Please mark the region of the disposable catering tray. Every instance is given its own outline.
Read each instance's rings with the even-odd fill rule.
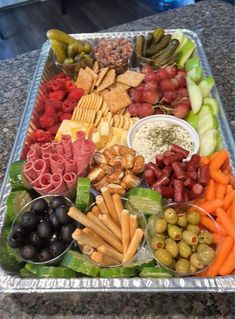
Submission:
[[[138,277],[130,278],[116,278],[112,279],[106,278],[93,278],[83,277],[67,279],[54,278],[42,279],[26,279],[22,278],[17,274],[8,273],[0,267],[0,292],[9,293],[29,293],[36,292],[40,293],[47,292],[109,292],[175,292],[179,291],[184,292],[234,292],[235,288],[235,276],[230,276],[211,278],[200,278],[194,277],[162,279],[142,278]],[[11,163],[19,159],[20,157],[27,131],[34,127],[34,115],[42,97],[41,84],[49,79],[58,71],[54,63],[49,41],[43,45],[24,110],[14,144],[8,165],[0,196],[0,235],[4,226],[4,220],[6,212],[6,200],[11,188],[7,178],[9,167]],[[234,144],[233,137],[226,118],[223,106],[217,91],[216,86],[212,91],[212,96],[217,99],[220,106],[219,116],[218,117],[225,147],[230,153],[232,167],[234,167]],[[148,31],[141,31],[137,32],[125,32],[103,33],[81,34],[74,34],[73,36],[79,39],[86,39],[92,42],[104,37],[111,37],[113,38],[121,36],[126,38],[133,39],[138,35],[148,33]],[[200,58],[202,66],[205,76],[211,76],[212,74],[202,45],[197,35],[193,32],[189,30],[183,30],[186,35],[196,43],[196,53]],[[167,30],[168,33],[172,33],[176,30]]]

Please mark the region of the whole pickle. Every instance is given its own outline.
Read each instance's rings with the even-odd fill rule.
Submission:
[[[154,59],[158,56],[155,55],[160,52],[162,50],[167,47],[171,39],[171,35],[167,34],[169,35],[165,35],[157,45],[147,50],[147,54],[149,57],[150,55],[152,59]]]
[[[82,52],[83,50],[83,45],[81,41],[79,40],[74,39],[74,38],[67,34],[62,31],[54,29],[52,29],[47,31],[47,37],[51,40],[55,40],[63,42],[69,45],[70,44],[75,44],[77,47],[78,52]]]
[[[135,50],[138,55],[143,56],[143,52],[145,39],[143,35],[139,35],[136,40],[135,45]]]
[[[63,63],[65,65],[72,65],[74,63],[74,59],[72,58],[66,58]]]
[[[161,66],[166,64],[167,63],[168,63],[169,58],[174,54],[179,45],[179,41],[176,39],[172,39],[169,44],[166,48],[162,50],[160,55],[154,60],[154,65],[156,65]]]
[[[91,47],[90,43],[86,42],[83,47],[83,52],[88,53],[92,52],[91,51]]]
[[[74,58],[77,53],[78,53],[77,48],[78,47],[74,44],[70,44],[69,46],[68,44],[67,50],[67,54],[69,58]]]
[[[55,55],[56,59],[58,63],[63,63],[63,61],[67,58],[67,54],[66,50],[67,46],[65,43],[55,40],[52,40],[51,45],[51,47]]]
[[[153,36],[153,39],[156,44],[161,40],[165,33],[164,29],[162,28],[158,28],[156,29],[152,32]]]

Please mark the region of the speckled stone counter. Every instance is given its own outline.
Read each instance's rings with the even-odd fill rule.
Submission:
[[[0,295],[0,319],[13,318],[71,318],[75,317],[84,318],[221,318],[234,318],[234,294],[186,294],[182,293],[176,294],[106,294],[99,293],[95,294],[76,294],[64,294],[32,295],[28,294],[18,295]],[[123,25],[109,29],[109,31],[120,31],[147,30],[159,26],[166,28],[185,28],[190,29],[198,33],[205,49],[227,116],[233,130],[234,110],[234,7],[220,1],[211,1],[203,1],[195,5],[148,17]],[[0,148],[0,182],[2,181],[11,150],[18,125],[23,110],[29,87],[36,65],[39,53],[36,51],[27,53],[16,58],[0,62],[0,127],[1,131]]]

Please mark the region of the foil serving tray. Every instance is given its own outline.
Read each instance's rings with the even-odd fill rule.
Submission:
[[[156,292],[235,292],[235,276],[221,276],[214,278],[203,278],[191,277],[162,279],[134,277],[130,278],[95,278],[83,277],[67,279],[53,278],[31,278],[33,279],[22,278],[16,274],[9,273],[2,269],[0,264],[0,292],[7,293],[30,293],[35,292],[39,293],[52,292]],[[58,70],[54,63],[49,40],[43,46],[41,52],[23,113],[7,168],[0,195],[0,235],[4,226],[4,220],[6,212],[6,200],[11,188],[7,178],[10,164],[20,158],[27,132],[35,128],[35,115],[40,105],[43,95],[41,88],[41,84],[50,79]],[[219,124],[223,139],[224,146],[230,152],[231,166],[234,167],[234,142],[231,130],[227,121],[223,106],[215,86],[211,92],[213,97],[217,99],[220,109],[218,116]],[[73,34],[74,38],[90,40],[93,44],[102,37],[117,37],[121,36],[126,38],[133,39],[140,34],[146,34],[151,31],[140,31],[136,32],[89,33],[83,34]],[[196,33],[186,29],[183,29],[184,34],[194,41],[196,45],[196,53],[200,59],[203,71],[205,76],[212,76],[210,68],[202,45]],[[166,33],[173,33],[175,29],[168,29]]]

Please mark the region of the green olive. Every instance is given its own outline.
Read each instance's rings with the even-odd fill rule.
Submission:
[[[192,253],[197,252],[197,247],[199,246],[195,245],[197,246],[191,246],[192,252]]]
[[[172,257],[177,257],[178,253],[179,253],[178,244],[177,245],[176,241],[172,240],[170,241],[169,239],[167,242],[166,240],[166,244],[165,246],[166,250],[170,253]]]
[[[178,220],[177,214],[175,210],[171,208],[167,208],[169,209],[166,209],[164,213],[164,217],[167,222],[167,223],[172,224],[173,224],[173,225],[177,223],[177,218]]]
[[[196,234],[198,235],[200,232],[200,227],[198,225],[194,225],[190,224],[187,226],[187,230],[191,231]]]
[[[66,58],[63,63],[64,65],[68,66],[74,63],[74,59],[72,58]]]
[[[175,266],[175,270],[180,273],[187,273],[189,272],[190,264],[188,260],[184,258],[180,258],[176,263]]]
[[[156,235],[151,238],[151,242],[150,243],[153,250],[160,249],[165,247],[165,243],[164,239],[157,235]]]
[[[164,233],[166,231],[167,227],[167,221],[164,219],[157,219],[155,223],[155,229],[157,233]]]
[[[194,273],[198,271],[199,270],[190,263],[189,271],[190,273]]]
[[[200,233],[199,238],[199,243],[203,243],[208,244],[210,245],[212,242],[212,236],[208,231],[204,231]]]
[[[187,225],[187,218],[185,214],[181,215],[178,215],[177,224],[179,226],[185,228]]]
[[[165,249],[159,249],[155,251],[154,254],[158,261],[165,266],[170,266],[172,263],[172,259],[173,261],[172,257],[169,252]]]
[[[185,231],[184,231],[182,235],[185,242],[190,245],[194,245],[193,246],[198,244],[198,237],[194,232],[187,230]]]
[[[179,253],[180,256],[184,258],[189,258],[189,257],[192,253],[191,247],[184,241],[182,241],[178,243]]]
[[[203,249],[210,247],[206,244],[200,244],[197,246],[197,250],[195,251],[199,252]]]
[[[199,224],[200,220],[200,216],[199,213],[195,212],[191,212],[187,214],[187,222],[191,224],[195,225]]]
[[[174,270],[175,268],[176,261],[173,257],[171,265],[167,266],[170,268]]]
[[[169,225],[168,230],[168,235],[173,239],[177,241],[181,240],[182,238],[182,232],[181,228],[177,227],[179,226],[173,225]]]
[[[190,264],[192,264],[195,268],[200,269],[204,268],[204,265],[200,262],[198,258],[197,253],[193,253],[190,258]]]
[[[199,251],[197,253],[198,260],[205,266],[210,264],[213,260],[215,257],[215,253],[214,249],[208,246],[208,247],[203,248]]]
[[[148,222],[148,230],[150,235],[153,236],[156,234],[155,225],[155,221],[156,223],[157,217],[154,215],[153,215],[149,217]]]

